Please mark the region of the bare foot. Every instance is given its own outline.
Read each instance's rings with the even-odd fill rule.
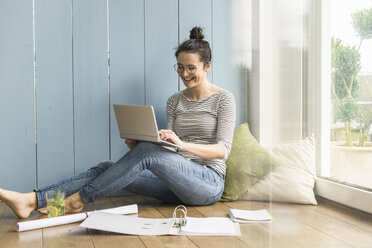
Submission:
[[[0,189],[0,198],[18,217],[19,218],[28,218],[30,214],[37,206],[36,197],[36,193],[34,192],[26,193],[22,193]]]
[[[81,198],[79,192],[77,192],[73,194],[66,198],[65,205],[65,211],[68,212],[74,213],[81,212],[84,206],[84,203]]]

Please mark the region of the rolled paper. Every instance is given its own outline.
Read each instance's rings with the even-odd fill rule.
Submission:
[[[17,232],[21,232],[31,230],[49,227],[67,224],[78,222],[82,221],[95,211],[89,211],[91,212],[86,212],[75,214],[61,216],[42,219],[28,221],[22,222],[17,223]],[[138,213],[138,208],[136,203],[132,205],[124,206],[120,207],[100,210],[97,212],[103,212],[117,214],[133,214]]]

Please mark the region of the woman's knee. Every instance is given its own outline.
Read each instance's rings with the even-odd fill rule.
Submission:
[[[159,150],[159,148],[162,148],[158,145],[150,142],[140,142],[136,145],[135,149],[139,149],[147,152]]]
[[[147,163],[152,164],[153,160],[157,160],[161,157],[165,155],[163,154],[168,152],[168,150],[156,144],[148,142],[140,142],[134,149],[133,154],[131,155],[135,155],[138,160],[144,163]]]

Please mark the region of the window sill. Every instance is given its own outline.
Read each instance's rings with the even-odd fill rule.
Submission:
[[[353,208],[372,214],[372,192],[352,187],[342,184],[325,179],[321,178],[317,178],[314,190],[316,195],[333,201],[347,206]]]

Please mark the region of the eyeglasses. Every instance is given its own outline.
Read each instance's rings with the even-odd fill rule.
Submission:
[[[180,64],[176,63],[174,66],[175,71],[180,74],[184,72],[185,68],[186,70],[189,74],[194,74],[196,71],[197,67],[193,65],[190,65],[184,66]]]

